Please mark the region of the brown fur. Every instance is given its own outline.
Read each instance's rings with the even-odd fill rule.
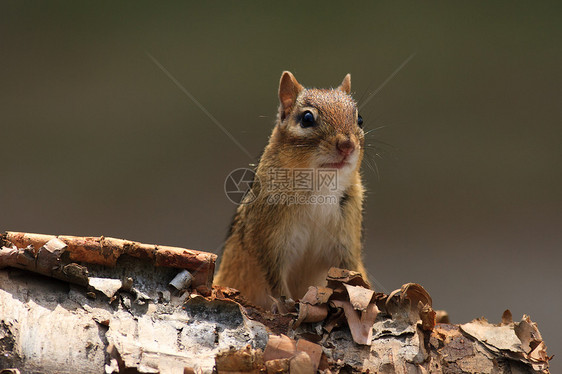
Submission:
[[[259,181],[252,186],[253,192],[257,197],[253,202],[240,205],[233,220],[231,230],[225,244],[221,265],[215,279],[216,284],[237,288],[251,301],[266,308],[271,305],[271,297],[287,296],[296,299],[302,297],[309,285],[320,285],[330,267],[335,266],[358,271],[366,275],[361,256],[361,238],[363,189],[360,173],[360,166],[363,155],[364,132],[357,124],[357,105],[350,95],[351,85],[349,73],[337,89],[306,89],[299,84],[291,73],[285,71],[281,77],[279,91],[280,105],[277,121],[256,171]],[[297,168],[310,168],[316,171],[325,163],[339,162],[338,144],[345,144],[354,146],[355,162],[338,172],[338,191],[334,192],[339,200],[337,206],[327,205],[272,203],[268,199],[271,195],[268,187],[275,177],[270,170],[287,169],[291,175]],[[309,110],[315,115],[316,125],[312,128],[301,128],[300,123],[304,110]],[[290,190],[288,194],[294,196],[310,197],[315,192]]]

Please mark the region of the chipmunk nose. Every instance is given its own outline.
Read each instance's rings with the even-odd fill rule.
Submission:
[[[347,140],[338,140],[336,146],[340,154],[345,155],[343,156],[348,156],[354,151],[355,147],[354,143],[349,139],[345,139]]]

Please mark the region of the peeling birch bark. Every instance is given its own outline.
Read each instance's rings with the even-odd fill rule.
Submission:
[[[66,250],[70,261],[97,264],[111,267],[116,265],[119,258],[124,255],[130,256],[151,263],[155,266],[169,267],[186,269],[195,273],[193,282],[197,285],[211,286],[217,255],[210,253],[176,247],[147,244],[126,240],[107,237],[82,237],[59,235],[60,236],[15,232],[5,232],[0,239],[0,244],[4,247],[13,247],[26,251],[28,256],[36,254],[50,241],[57,239],[67,246]],[[0,253],[0,265],[22,267],[13,257],[18,255],[11,253]]]
[[[140,243],[133,252],[125,249],[127,241],[113,242],[97,239],[14,233],[4,235],[0,256],[0,369],[16,373],[234,373],[366,373],[549,373],[546,346],[535,323],[527,316],[515,323],[509,311],[504,312],[501,324],[493,325],[482,319],[459,325],[437,323],[430,296],[420,285],[409,283],[388,295],[372,291],[358,273],[342,269],[330,269],[327,287],[311,287],[301,301],[279,300],[275,305],[284,314],[273,314],[251,306],[233,289],[217,286],[201,295],[194,276],[181,267],[156,266],[155,257],[132,255],[139,248],[150,248]],[[107,263],[88,263],[95,246]],[[122,249],[119,255],[107,253],[113,245]],[[214,257],[201,252],[196,255],[214,262]],[[95,242],[86,252],[75,248]],[[173,263],[186,263],[190,261],[176,258]],[[191,260],[193,252],[186,255]]]

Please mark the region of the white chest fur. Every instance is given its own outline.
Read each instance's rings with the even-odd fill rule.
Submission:
[[[350,231],[347,227],[340,202],[353,180],[353,168],[348,167],[337,170],[336,186],[328,185],[316,191],[304,194],[307,198],[292,206],[289,221],[284,222],[282,243],[283,259],[282,279],[288,288],[290,298],[297,299],[303,296],[311,285],[325,285],[325,280],[327,273],[330,268],[341,264],[345,249],[350,243]]]
[[[294,216],[287,232],[285,244],[285,259],[286,271],[284,275],[292,297],[296,299],[302,297],[310,285],[324,285],[327,272],[330,267],[338,265],[341,259],[341,248],[343,240],[343,217],[339,202],[342,194],[338,193],[335,200],[322,204],[304,204],[296,207]]]

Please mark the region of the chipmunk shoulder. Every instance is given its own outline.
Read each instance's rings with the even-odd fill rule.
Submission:
[[[224,247],[220,266],[215,279],[215,284],[236,288],[252,302],[266,308],[271,306],[272,298],[287,297],[299,300],[311,285],[323,285],[329,268],[340,267],[361,272],[366,280],[366,273],[362,258],[362,217],[364,193],[360,172],[364,149],[364,133],[356,102],[351,95],[351,77],[347,74],[339,87],[332,89],[304,88],[289,71],[281,75],[279,87],[280,104],[275,126],[257,167],[255,179],[250,192],[236,212]]]

